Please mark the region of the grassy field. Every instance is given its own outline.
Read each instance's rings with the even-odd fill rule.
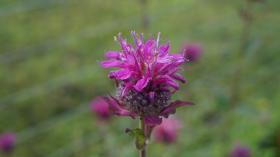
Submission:
[[[177,116],[185,123],[177,143],[169,146],[158,144],[153,144],[148,148],[149,156],[172,157],[225,157],[236,143],[241,143],[250,147],[254,157],[276,157],[273,149],[260,149],[260,143],[280,126],[280,74],[280,45],[280,0],[267,0],[263,3],[256,3],[251,8],[253,19],[249,30],[248,41],[245,48],[241,48],[244,32],[244,24],[239,14],[240,10],[245,4],[244,0],[231,1],[227,0],[148,0],[147,12],[150,20],[149,29],[143,30],[141,22],[141,7],[138,0],[39,0],[0,0],[0,132],[13,131],[17,132],[17,143],[15,151],[12,156],[19,157],[131,157],[137,155],[131,138],[124,133],[124,128],[137,126],[137,121],[124,118],[115,118],[107,125],[100,125],[89,110],[89,102],[94,98],[114,91],[113,82],[107,78],[107,71],[101,68],[99,63],[103,58],[104,52],[119,48],[113,37],[119,32],[131,40],[129,36],[130,31],[145,32],[146,37],[154,36],[160,31],[162,35],[162,42],[170,41],[172,45],[172,51],[177,52],[184,42],[198,42],[203,45],[204,51],[202,58],[197,63],[189,65],[184,72],[188,82],[174,97],[193,101],[196,105],[192,107],[180,109]],[[234,92],[237,99],[230,100]]]

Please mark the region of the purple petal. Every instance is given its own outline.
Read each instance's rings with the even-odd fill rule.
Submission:
[[[133,119],[135,116],[135,114],[134,114],[122,107],[121,106],[116,98],[115,98],[111,96],[109,97],[103,97],[106,102],[110,105],[110,109],[114,112],[113,113],[119,116],[131,116]]]
[[[180,89],[179,88],[179,86],[177,82],[172,79],[170,79],[166,81],[166,84],[171,86],[172,87],[176,90]]]
[[[127,82],[124,88],[121,93],[121,97],[125,96],[127,93],[133,86],[130,82]]]
[[[156,41],[153,39],[148,40],[145,44],[144,51],[144,55],[145,53],[146,57],[152,55],[152,50],[155,46],[156,45]]]
[[[126,41],[126,40],[122,38],[120,33],[119,32],[117,39],[118,40],[120,44],[124,54],[130,54],[133,50],[134,52],[133,47],[133,46]]]
[[[106,52],[105,56],[110,59],[118,59],[120,56],[120,52],[114,51],[110,51]]]
[[[144,117],[144,121],[146,125],[147,124],[149,126],[153,126],[161,124],[162,120],[161,118],[154,116],[150,116],[148,117]]]
[[[179,88],[179,85],[174,79],[167,75],[163,75],[165,76],[162,76],[157,79],[156,79],[155,83],[158,84],[162,84],[163,83],[172,87],[176,90],[180,89]]]
[[[127,49],[127,41],[126,40],[122,38],[121,34],[119,33],[117,37],[117,41],[118,40],[120,44],[122,49],[126,52],[128,52]]]
[[[165,44],[164,44],[159,47],[160,56],[164,56],[169,53],[168,52],[168,51],[170,47],[170,43],[169,42]]]
[[[134,41],[137,47],[138,45],[138,47],[143,44],[143,38],[139,37],[136,33],[137,32],[133,31],[131,33],[134,39]]]
[[[172,58],[168,56],[163,56],[165,57],[159,56],[157,59],[158,64],[159,63],[168,64],[172,62]]]
[[[145,77],[141,79],[137,81],[137,82],[134,86],[135,89],[140,92],[147,86],[151,79],[151,77]]]
[[[127,69],[122,69],[120,70],[114,71],[109,74],[110,79],[111,78],[115,78],[119,80],[123,80],[127,79],[132,75],[132,71],[131,71]]]
[[[173,71],[173,69],[178,69],[178,66],[173,63],[175,62],[172,62],[163,64],[159,67],[158,68],[158,73],[161,74],[165,74],[171,72],[169,71]]]
[[[176,73],[179,69],[179,68],[175,66],[171,66],[166,74],[171,76],[175,74],[176,74]]]
[[[169,55],[173,57],[173,63],[178,66],[186,62],[186,61],[185,57],[181,54],[171,54]]]
[[[120,67],[123,67],[124,64],[120,61],[116,60],[105,60],[107,61],[102,61],[101,64],[103,68]]]
[[[174,102],[173,102],[168,106],[163,109],[160,114],[161,115],[165,117],[168,117],[169,114],[174,114],[176,112],[176,108],[183,106],[195,105],[191,102],[185,101],[176,101]]]
[[[173,78],[177,80],[183,82],[181,83],[186,83],[186,81],[184,77],[182,75],[178,74],[173,74],[172,77]]]

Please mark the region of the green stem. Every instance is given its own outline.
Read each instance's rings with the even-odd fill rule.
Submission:
[[[146,140],[146,129],[145,124],[143,118],[140,118],[139,125],[140,129],[143,130],[145,138],[145,142]],[[146,154],[146,143],[144,147],[142,148],[144,149],[139,150],[139,157],[147,157]]]
[[[230,103],[231,107],[234,107],[239,100],[240,98],[240,91],[241,85],[240,85],[244,63],[243,58],[248,45],[251,31],[252,19],[252,8],[253,2],[249,1],[251,0],[246,0],[244,7],[241,12],[240,15],[241,21],[242,19],[243,26],[241,34],[240,43],[240,48],[237,54],[236,58],[238,61],[237,66],[235,70],[233,75],[233,79],[231,85],[231,90]]]
[[[149,24],[149,19],[147,11],[147,5],[148,1],[147,3],[148,0],[140,0],[141,5],[142,17],[142,26],[145,32],[146,31],[147,31]]]

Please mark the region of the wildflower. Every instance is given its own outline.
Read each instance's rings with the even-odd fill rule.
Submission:
[[[155,127],[154,134],[154,138],[155,136],[156,141],[161,142],[166,144],[170,144],[175,142],[177,139],[178,133],[182,126],[181,122],[177,119],[174,117],[170,117],[167,119],[163,119],[163,121],[160,125]]]
[[[112,96],[105,98],[110,105],[115,114],[122,116],[129,116],[134,117],[138,116],[144,119],[145,124],[152,126],[160,124],[162,120],[162,117],[167,117],[171,114],[175,113],[177,107],[193,104],[191,102],[177,101],[171,102],[171,97],[179,88],[178,80],[183,83],[186,82],[183,76],[177,73],[180,69],[179,67],[186,61],[183,54],[171,54],[169,51],[170,47],[170,43],[159,45],[159,39],[160,33],[156,39],[150,39],[144,43],[143,35],[139,35],[132,31],[132,35],[135,43],[134,47],[119,35],[115,38],[120,44],[121,48],[121,52],[115,51],[110,51],[106,53],[107,60],[100,63],[105,68],[114,68],[118,69],[109,73],[109,78],[116,80],[117,90],[116,98]]]
[[[239,145],[234,146],[236,147],[231,151],[231,153],[230,157],[251,157],[251,151],[249,147],[244,146],[237,144]]]
[[[0,150],[5,153],[11,153],[13,150],[15,145],[16,139],[16,135],[14,133],[10,132],[6,133],[5,133],[1,135],[0,136]]]
[[[100,120],[107,121],[111,116],[111,112],[110,112],[108,103],[103,99],[103,98],[99,97],[97,98],[91,102],[90,107],[91,107],[91,111],[96,114],[96,115]]]
[[[201,57],[203,50],[202,46],[198,43],[186,43],[182,48],[182,52],[187,60],[191,62],[195,62]]]

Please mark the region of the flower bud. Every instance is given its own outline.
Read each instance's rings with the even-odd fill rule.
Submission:
[[[7,133],[3,133],[5,134],[0,135],[0,150],[5,153],[11,153],[13,150],[15,146],[16,138],[16,137],[15,133],[9,132]]]
[[[182,52],[186,60],[190,62],[194,62],[198,61],[201,56],[203,52],[203,50],[202,46],[198,43],[186,43],[182,48]]]
[[[111,114],[108,103],[103,99],[104,98],[99,97],[97,98],[91,102],[90,107],[91,107],[91,111],[96,115],[99,120],[106,121],[111,118]]]
[[[166,144],[170,144],[175,142],[177,139],[180,128],[181,130],[182,125],[180,121],[174,117],[169,117],[168,119],[164,119],[162,123],[160,125],[155,128],[154,133],[155,140],[162,143]]]
[[[233,149],[231,152],[231,153],[230,157],[251,157],[251,151],[249,147],[244,146],[237,144]]]

